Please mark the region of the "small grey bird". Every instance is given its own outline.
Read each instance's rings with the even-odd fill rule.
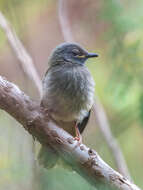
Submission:
[[[90,115],[90,111],[93,105],[94,101],[94,85],[95,87],[94,81],[88,69],[85,64],[85,63],[88,58],[96,57],[99,55],[95,53],[90,53],[83,48],[77,43],[62,43],[55,48],[50,56],[48,61],[49,67],[44,77],[43,82],[43,96],[41,102],[41,106],[45,108],[52,119],[61,127],[68,132],[73,136],[75,136],[75,139],[81,142],[81,135],[80,135],[83,131],[88,121]],[[45,149],[39,153],[42,155],[45,151]],[[53,158],[50,159],[54,162]],[[50,152],[52,151],[50,148]]]

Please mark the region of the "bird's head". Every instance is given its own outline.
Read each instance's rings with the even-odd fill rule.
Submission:
[[[94,53],[90,53],[79,45],[80,44],[74,43],[63,43],[59,45],[58,45],[53,51],[49,59],[49,64],[52,66],[59,64],[64,64],[65,62],[69,63],[67,62],[74,64],[83,65],[88,58],[97,57],[98,57],[98,54]]]

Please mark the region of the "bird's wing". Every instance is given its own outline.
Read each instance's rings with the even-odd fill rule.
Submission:
[[[42,79],[42,85],[44,83],[46,75],[47,75],[50,69],[51,68],[48,68]]]
[[[89,114],[85,117],[84,118],[81,123],[78,124],[78,128],[81,134],[83,132],[89,120],[90,116],[91,110],[87,113]]]
[[[45,82],[45,78],[48,73],[50,68],[48,68],[42,79],[42,88],[45,88],[43,87]],[[43,101],[43,97],[42,97],[40,105],[43,107],[44,107]]]

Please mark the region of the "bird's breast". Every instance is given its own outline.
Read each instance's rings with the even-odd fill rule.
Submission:
[[[59,67],[50,68],[43,81],[43,92],[42,104],[51,111],[52,116],[57,120],[68,121],[78,120],[80,121],[85,117],[92,106],[94,101],[94,81],[90,73],[86,67],[85,66],[73,67],[64,67],[59,66]]]

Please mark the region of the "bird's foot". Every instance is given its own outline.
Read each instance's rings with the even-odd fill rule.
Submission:
[[[74,140],[78,141],[78,145],[81,145],[82,143],[82,137],[83,136],[79,135],[75,137],[74,136]]]
[[[78,123],[76,121],[75,128],[76,137],[74,137],[74,140],[78,141],[78,145],[82,144],[82,137],[78,128]]]

